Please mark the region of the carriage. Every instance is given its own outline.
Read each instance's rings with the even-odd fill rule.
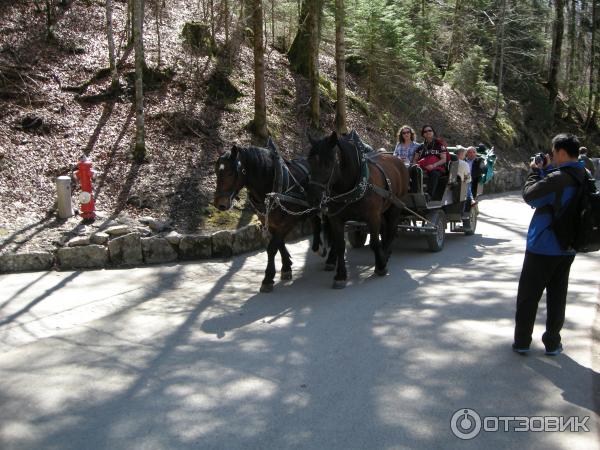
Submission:
[[[398,228],[398,233],[402,235],[421,236],[425,238],[429,250],[433,252],[442,251],[444,244],[446,231],[473,235],[476,229],[479,210],[477,204],[471,205],[467,198],[467,191],[468,183],[462,180],[457,176],[458,168],[458,159],[454,153],[458,147],[448,147],[450,158],[447,164],[446,175],[441,178],[436,191],[431,199],[426,193],[426,186],[427,180],[419,166],[412,166],[409,171],[410,175],[409,191],[401,200],[405,206]],[[478,155],[473,164],[478,168],[477,174],[473,179],[473,184],[482,185],[489,182],[493,176],[493,169],[496,157],[493,147],[488,149],[480,145],[477,149]],[[346,236],[348,241],[353,248],[358,248],[364,246],[368,234],[365,223],[354,221],[348,221],[345,225]]]

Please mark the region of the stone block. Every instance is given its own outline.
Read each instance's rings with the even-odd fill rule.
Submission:
[[[54,254],[47,252],[31,252],[29,253],[23,253],[15,254],[9,253],[0,255],[0,273],[7,272],[34,271],[43,271],[51,269],[54,263]]]
[[[57,252],[57,260],[58,264],[61,269],[98,268],[104,268],[108,262],[108,251],[105,246],[97,245],[87,245],[89,246],[77,247],[68,247],[60,248]]]
[[[108,246],[111,264],[117,266],[130,266],[142,264],[143,259],[140,235],[134,232],[113,239],[109,241]]]
[[[148,238],[142,238],[141,241],[143,257],[145,263],[152,264],[163,263],[175,261],[178,259],[178,255],[176,251],[167,239],[158,237],[150,237]]]

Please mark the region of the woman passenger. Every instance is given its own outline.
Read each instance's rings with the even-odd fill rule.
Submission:
[[[413,163],[414,155],[416,150],[419,146],[419,144],[415,142],[415,132],[409,125],[404,125],[398,130],[397,137],[397,143],[393,154],[404,162],[408,166]]]

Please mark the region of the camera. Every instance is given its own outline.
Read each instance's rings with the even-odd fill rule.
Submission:
[[[544,153],[540,152],[531,157],[531,162],[533,162],[537,165],[539,166],[543,166],[547,164],[547,157]]]

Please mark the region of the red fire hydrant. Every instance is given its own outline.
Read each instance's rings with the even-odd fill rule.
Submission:
[[[78,166],[78,170],[75,171],[75,176],[79,179],[81,190],[79,197],[79,200],[81,204],[81,218],[90,220],[95,219],[95,203],[92,191],[92,179],[94,176],[95,172],[92,168],[92,164],[90,159],[84,155],[79,159]]]

